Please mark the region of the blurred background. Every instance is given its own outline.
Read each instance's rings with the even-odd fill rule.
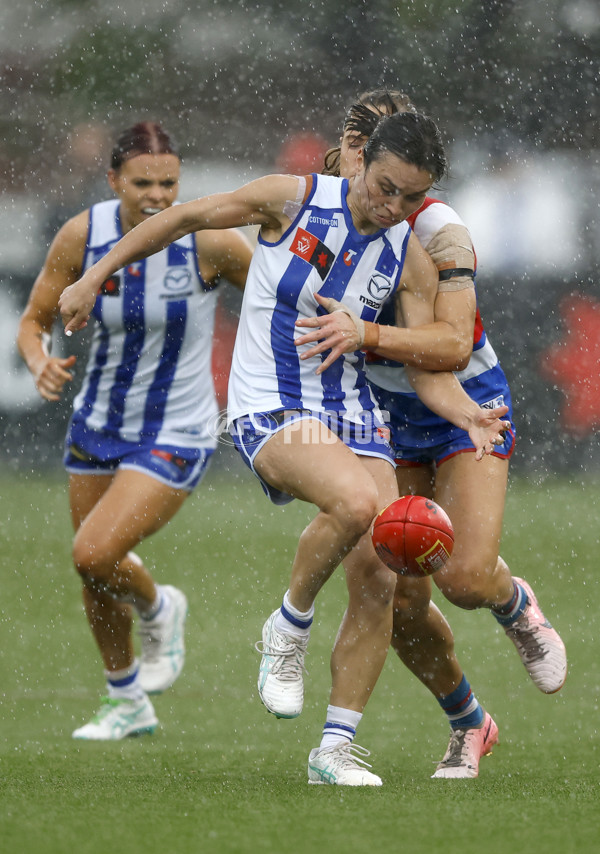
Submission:
[[[104,0],[31,0],[26,4],[4,4],[0,12],[0,176],[2,195],[0,206],[0,428],[2,439],[0,472],[59,467],[69,403],[43,404],[13,345],[18,319],[53,234],[68,217],[109,194],[105,178],[111,143],[119,131],[144,118],[162,121],[179,142],[183,156],[182,200],[233,187],[264,173],[320,171],[324,150],[338,140],[345,107],[363,90],[384,86],[403,90],[439,123],[449,153],[452,172],[435,194],[454,206],[471,230],[479,261],[478,294],[484,324],[511,383],[519,438],[514,458],[516,470],[540,479],[551,473],[581,474],[600,470],[600,283],[600,168],[600,11],[596,0],[453,0],[367,0],[294,0]],[[237,305],[235,298],[222,296],[214,368],[222,402]],[[63,352],[85,352],[85,337],[68,341],[56,331],[54,347]]]

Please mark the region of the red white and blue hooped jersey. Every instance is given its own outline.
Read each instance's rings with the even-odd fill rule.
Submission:
[[[92,313],[96,321],[83,384],[74,402],[74,418],[83,419],[88,428],[131,442],[147,441],[189,448],[215,448],[216,442],[208,431],[208,422],[217,416],[217,408],[211,366],[211,354],[217,293],[204,282],[199,270],[194,234],[178,240],[160,252],[115,273],[101,288]],[[91,206],[83,270],[107,253],[123,235],[118,200],[110,200]]]
[[[393,431],[397,452],[398,436],[404,436],[408,447],[431,447],[441,442],[449,432],[458,430],[446,420],[436,415],[420,401],[409,382],[403,364],[370,354],[367,363],[367,376],[382,406],[393,397],[394,420],[402,417],[402,431]],[[490,407],[505,404],[509,406],[508,418],[512,408],[509,386],[496,354],[486,335],[477,307],[472,354],[466,369],[454,373],[469,396],[481,405]],[[407,220],[423,247],[427,247],[436,233],[447,224],[454,224],[466,227],[456,212],[447,204],[432,198],[427,198],[423,206]],[[385,307],[380,318],[381,323],[394,324],[394,307],[391,301]]]
[[[342,301],[364,320],[375,321],[383,304],[397,290],[411,228],[404,223],[363,236],[355,228],[347,203],[348,182],[340,178],[313,174],[306,179],[307,192],[290,226],[277,243],[268,243],[259,237],[250,267],[242,305],[229,382],[228,422],[252,413],[296,408],[335,413],[347,420],[360,424],[367,412],[379,414],[366,380],[363,352],[347,353],[320,375],[315,374],[319,357],[302,361],[298,356],[311,346],[295,347],[294,339],[310,330],[294,326],[296,319],[313,317],[324,312],[313,297],[316,293]]]

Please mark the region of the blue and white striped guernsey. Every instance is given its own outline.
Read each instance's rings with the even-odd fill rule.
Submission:
[[[301,362],[294,340],[308,330],[293,326],[297,319],[311,317],[323,312],[314,299],[315,292],[341,300],[363,319],[372,321],[377,318],[382,304],[397,288],[404,262],[410,227],[405,223],[367,235],[358,234],[346,202],[348,184],[346,180],[328,176],[311,175],[312,186],[294,221],[276,244],[269,244],[260,238],[251,263],[242,308],[229,383],[228,422],[255,412],[292,408],[303,408],[318,412],[335,412],[350,421],[362,422],[361,413],[377,410],[365,378],[363,354],[359,351],[347,354],[320,375],[315,375],[319,357]]]
[[[188,235],[156,254],[119,271],[102,286],[92,313],[96,322],[83,385],[74,402],[74,409],[90,428],[129,441],[147,440],[176,446],[215,448],[216,442],[207,430],[207,422],[216,415],[217,409],[211,367],[211,354],[217,291],[207,286],[200,276],[194,236]],[[90,220],[84,263],[85,270],[106,253],[122,236],[118,199],[95,204],[90,210]]]

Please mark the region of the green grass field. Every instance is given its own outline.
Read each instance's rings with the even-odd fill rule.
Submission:
[[[112,744],[74,743],[70,732],[92,715],[104,686],[100,667],[81,609],[77,580],[69,562],[70,535],[65,484],[61,477],[5,475],[0,482],[2,569],[0,614],[0,838],[3,851],[43,854],[184,854],[232,852],[365,852],[389,850],[413,854],[530,851],[564,854],[599,851],[598,703],[600,698],[598,536],[599,482],[513,481],[508,502],[503,553],[514,571],[531,581],[544,609],[565,638],[570,662],[569,679],[559,695],[543,696],[532,685],[512,646],[487,612],[465,613],[447,604],[443,605],[456,633],[458,653],[476,694],[500,725],[500,743],[475,781],[434,781],[429,778],[447,743],[447,726],[434,700],[391,654],[360,728],[357,741],[371,750],[374,769],[385,781],[382,789],[360,790],[306,785],[306,755],[319,741],[329,686],[328,654],[344,607],[345,588],[339,571],[321,593],[307,667],[305,712],[296,721],[278,721],[263,710],[254,688],[259,658],[253,648],[265,618],[281,600],[297,538],[312,513],[305,505],[274,509],[239,463],[237,479],[215,468],[178,517],[139,550],[159,580],[181,586],[190,599],[187,666],[175,687],[154,702],[162,726],[154,736]]]

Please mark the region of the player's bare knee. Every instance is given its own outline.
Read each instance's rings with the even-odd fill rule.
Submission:
[[[394,616],[394,626],[399,629],[423,618],[427,613],[429,607],[430,597],[428,590],[409,589],[397,583],[394,593],[394,602],[393,606]]]
[[[375,490],[365,490],[365,492],[356,492],[349,496],[345,496],[339,499],[332,511],[339,523],[356,541],[368,531],[378,510],[377,497]]]
[[[488,599],[489,575],[481,570],[469,574],[463,573],[450,579],[441,579],[438,585],[445,598],[455,606],[467,610],[474,610],[488,605]]]
[[[363,594],[366,606],[381,611],[385,611],[392,606],[393,598],[394,600],[395,577],[389,569],[379,562],[378,568],[369,574],[363,588]]]
[[[106,582],[115,569],[115,562],[111,560],[103,549],[84,538],[76,536],[73,543],[72,552],[72,557],[75,568],[84,583],[89,584]]]

